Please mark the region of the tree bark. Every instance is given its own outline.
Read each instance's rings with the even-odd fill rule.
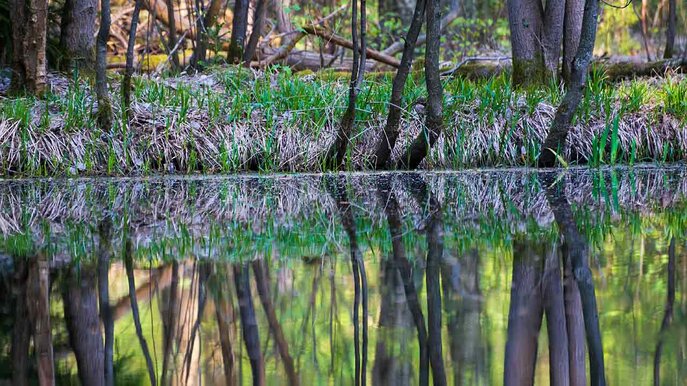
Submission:
[[[365,70],[366,56],[367,52],[366,31],[366,0],[360,0],[360,39],[358,39],[358,0],[354,0],[352,4],[352,16],[351,21],[353,56],[353,61],[349,86],[348,106],[340,123],[334,143],[330,147],[325,156],[325,165],[330,169],[338,169],[342,167],[348,146],[355,124],[355,118],[357,106],[357,97],[361,87]]]
[[[546,193],[548,203],[552,209],[556,223],[565,240],[565,247],[568,251],[567,256],[570,260],[575,281],[579,289],[582,307],[589,358],[590,377],[592,386],[605,386],[606,382],[605,373],[603,348],[599,323],[599,319],[592,273],[588,263],[588,247],[575,222],[570,205],[565,195],[565,178],[561,186],[554,186],[555,176],[551,173],[543,173],[538,176],[542,186]],[[592,0],[595,4],[596,0]]]
[[[67,268],[62,293],[64,312],[70,344],[75,355],[78,369],[79,379],[82,385],[88,385],[99,386],[104,385],[104,351],[98,312],[96,275],[94,267],[83,266],[78,270],[74,267]]]
[[[241,322],[241,327],[244,341],[250,362],[254,386],[261,386],[265,385],[265,371],[263,359],[260,349],[260,342],[258,329],[249,280],[249,269],[247,264],[237,264],[233,266],[235,286],[238,299]]]
[[[545,79],[545,74],[544,58],[540,47],[543,28],[543,11],[541,0],[508,0],[507,3],[513,63],[512,81],[514,86],[543,83]]]
[[[33,329],[33,338],[35,354],[37,363],[38,378],[40,386],[46,386],[55,385],[55,374],[50,313],[50,301],[49,297],[50,289],[49,266],[47,258],[40,254],[29,261],[28,275],[27,304],[29,320]]]
[[[72,70],[85,71],[88,73],[92,73],[95,67],[95,40],[97,8],[97,0],[66,0],[62,12],[60,34],[60,47],[63,55],[62,68],[66,70]]]
[[[177,41],[177,30],[175,14],[174,0],[165,0],[167,14],[168,36],[168,45],[170,52],[172,66],[173,70],[177,70],[180,66],[178,53],[175,51],[171,52],[176,45]],[[157,2],[158,0],[152,0]]]
[[[441,8],[438,0],[427,0],[426,10],[427,26],[427,38],[425,58],[425,70],[426,84],[428,95],[425,122],[421,132],[399,160],[396,168],[410,170],[416,169],[429,152],[437,140],[443,129],[443,91],[439,68],[440,52]]]
[[[266,15],[267,8],[264,0],[257,0],[254,14],[252,31],[245,50],[243,59],[246,66],[250,66],[251,61],[255,56],[260,37],[261,37]]]
[[[664,52],[664,59],[669,59],[673,57],[674,53],[674,47],[676,34],[677,14],[677,0],[669,0],[669,6],[668,21],[666,31],[666,44]]]
[[[114,323],[109,302],[109,274],[110,260],[112,253],[111,239],[112,233],[112,225],[109,218],[101,221],[98,227],[99,241],[97,256],[98,292],[100,318],[103,324],[105,337],[104,352],[104,372],[105,386],[114,386],[113,361],[114,331]]]
[[[142,0],[135,0],[134,8],[131,19],[126,56],[126,66],[121,88],[122,88],[123,104],[126,116],[129,117],[129,113],[131,98],[131,79],[133,75],[134,53],[134,49],[141,5]],[[170,27],[170,34],[173,29]]]
[[[136,295],[136,288],[133,265],[133,246],[130,238],[127,238],[125,242],[124,261],[127,278],[129,295],[134,323],[136,334],[144,356],[149,377],[152,386],[157,386],[157,380],[155,370],[148,346],[147,342],[143,334]]]
[[[247,24],[249,4],[249,0],[236,0],[234,7],[234,17],[232,23],[232,31],[227,59],[230,64],[237,64],[243,57],[245,41],[247,30]]]
[[[557,109],[550,130],[542,147],[538,163],[539,167],[550,167],[556,164],[556,154],[561,154],[565,144],[572,120],[583,95],[589,65],[592,59],[597,28],[597,24],[599,0],[586,0],[585,4],[579,48],[574,60],[568,89],[560,105]]]
[[[111,102],[109,97],[106,73],[107,61],[107,41],[109,37],[111,17],[110,12],[110,0],[101,0],[101,10],[100,25],[97,37],[96,58],[96,77],[95,88],[98,104],[98,122],[100,129],[104,132],[109,132],[112,127],[113,116]]]
[[[566,85],[571,81],[572,65],[579,46],[585,0],[565,0],[565,7],[563,49],[563,56],[562,75]]]
[[[10,15],[12,28],[12,45],[13,49],[12,62],[12,69],[13,73],[11,86],[11,90],[16,93],[24,91],[36,95],[40,95],[45,91],[47,79],[46,66],[46,48],[48,0],[9,0]]]
[[[31,334],[27,304],[28,302],[27,293],[28,273],[26,260],[22,257],[16,258],[15,256],[14,261],[14,272],[12,294],[14,298],[14,319],[12,335],[12,345],[11,349],[12,361],[12,385],[17,386],[28,386],[29,349]]]
[[[406,35],[402,57],[400,65],[397,71],[392,84],[392,90],[389,105],[389,111],[383,133],[379,139],[372,166],[375,170],[385,168],[389,160],[399,134],[399,128],[402,111],[402,100],[404,88],[413,63],[416,42],[422,27],[425,15],[426,0],[418,0],[415,9],[411,24]]]

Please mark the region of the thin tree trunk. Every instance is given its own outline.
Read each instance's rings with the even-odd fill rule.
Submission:
[[[122,83],[123,104],[123,108],[128,120],[131,100],[131,79],[133,74],[134,52],[134,48],[136,41],[136,33],[138,25],[141,4],[142,0],[135,0],[134,10],[132,14],[126,56],[126,65],[125,72]]]
[[[112,253],[111,239],[112,231],[112,224],[109,218],[101,221],[98,227],[99,239],[99,243],[97,259],[98,283],[99,310],[100,318],[103,324],[105,337],[104,354],[104,372],[105,386],[114,386],[113,361],[114,331],[114,324],[111,311],[109,299],[109,274],[110,260]]]
[[[665,340],[665,335],[672,322],[676,288],[675,283],[675,274],[676,254],[675,237],[671,237],[668,253],[667,280],[666,303],[664,309],[664,316],[662,320],[654,356],[654,361],[653,376],[654,386],[658,386],[661,384],[660,379],[660,369],[663,345]]]
[[[266,274],[266,267],[263,260],[256,260],[252,262],[252,267],[254,272],[258,294],[263,308],[266,315],[270,330],[277,344],[278,351],[283,363],[290,386],[295,386],[299,385],[299,380],[294,366],[293,359],[290,354],[288,343],[284,335],[283,331],[276,314],[271,298],[269,287],[268,278]]]
[[[237,264],[233,266],[234,278],[239,305],[242,332],[245,345],[250,362],[254,386],[261,386],[265,385],[265,371],[263,359],[260,349],[260,342],[258,329],[249,280],[249,269],[247,264]]]
[[[96,56],[96,78],[95,87],[98,104],[98,123],[101,130],[108,133],[112,129],[113,117],[112,108],[108,90],[106,73],[107,61],[107,42],[110,32],[111,15],[110,14],[110,0],[101,0],[101,10],[100,25],[97,37]]]
[[[249,0],[236,0],[234,8],[232,26],[232,32],[228,52],[227,61],[231,64],[237,64],[243,57],[247,28],[247,24],[249,4]]]
[[[167,308],[163,314],[163,356],[162,371],[160,379],[162,384],[167,384],[168,382],[169,361],[173,345],[175,328],[176,324],[175,320],[178,314],[178,298],[179,276],[179,264],[175,259],[172,263],[172,275],[169,290],[169,296]]]
[[[62,68],[69,71],[73,70],[84,71],[88,73],[92,73],[95,66],[95,40],[97,8],[97,0],[66,0],[64,4],[61,16],[60,39],[60,48],[64,57],[61,62]]]
[[[267,8],[264,0],[257,0],[253,22],[252,31],[245,50],[243,58],[245,65],[249,66],[255,55],[259,40],[262,34],[262,31],[266,15]]]
[[[666,44],[664,52],[664,59],[669,59],[673,57],[674,53],[674,47],[676,34],[677,14],[677,0],[669,0],[669,7],[668,20],[666,32]]]
[[[28,314],[30,323],[33,328],[33,337],[35,354],[37,363],[38,378],[40,386],[46,386],[55,385],[55,374],[52,339],[50,313],[50,302],[49,295],[50,289],[49,266],[48,261],[44,255],[40,254],[30,260],[28,269],[27,302]]]
[[[365,70],[366,53],[367,49],[366,44],[366,0],[360,0],[360,39],[358,39],[358,0],[354,0],[352,4],[352,15],[351,22],[353,53],[353,59],[349,89],[348,105],[340,123],[338,132],[334,142],[329,149],[326,155],[325,162],[328,168],[333,169],[341,168],[355,124],[355,118],[357,107],[357,97],[361,87]]]
[[[11,349],[12,361],[12,385],[17,386],[28,386],[29,349],[31,334],[27,302],[28,304],[27,290],[28,276],[27,263],[24,257],[14,258],[13,296],[14,298],[14,322],[12,334],[12,345]]]
[[[565,1],[547,1],[544,13],[544,20],[542,42],[542,48],[546,73],[545,81],[552,79],[554,80],[558,78],[558,74],[559,62],[561,54],[561,47],[563,40],[566,6],[567,0]]]
[[[427,0],[426,10],[427,26],[427,38],[425,60],[425,70],[426,84],[428,95],[425,122],[422,131],[399,160],[397,167],[399,169],[412,170],[416,169],[429,152],[437,140],[443,129],[443,90],[440,77],[439,64],[441,44],[440,40],[441,8],[438,0]]]
[[[172,67],[173,70],[177,70],[180,66],[178,54],[176,50],[171,51],[176,46],[177,42],[177,29],[176,24],[175,13],[174,0],[165,0],[166,8],[167,8],[168,30],[169,36],[168,45],[170,52]],[[161,1],[159,0],[152,0],[155,1]]]
[[[575,222],[570,205],[565,195],[565,179],[562,180],[562,186],[554,186],[554,174],[543,173],[538,176],[542,185],[546,192],[547,200],[552,209],[557,226],[563,235],[570,260],[574,277],[579,289],[582,306],[589,357],[590,377],[592,386],[606,386],[605,372],[603,348],[599,324],[597,307],[592,274],[587,262],[588,247]]]
[[[418,0],[416,5],[411,24],[409,28],[405,39],[401,63],[397,71],[392,84],[392,90],[389,105],[389,111],[383,133],[379,139],[372,166],[375,170],[385,168],[389,160],[399,134],[399,128],[402,111],[402,106],[401,106],[403,94],[408,75],[412,66],[417,39],[421,31],[425,16],[426,0]]]
[[[211,1],[207,9],[201,11],[202,1],[196,0],[196,5],[197,13],[203,12],[203,17],[197,17],[196,30],[198,31],[196,37],[196,46],[190,61],[190,67],[198,71],[202,70],[203,64],[206,60],[206,54],[208,47],[208,40],[209,36],[208,32],[208,28],[214,26],[220,13],[222,6],[222,0],[211,0]]]
[[[12,32],[12,45],[13,49],[12,62],[12,73],[11,90],[16,93],[25,91],[35,95],[40,95],[45,91],[47,79],[46,64],[46,48],[48,0],[9,0],[9,4]]]
[[[561,103],[557,109],[550,130],[542,147],[538,163],[539,167],[550,167],[556,164],[556,154],[562,154],[573,117],[582,98],[587,76],[588,68],[592,58],[594,45],[596,36],[599,0],[586,0],[585,4],[579,48],[574,60],[568,89]]]
[[[130,238],[127,238],[125,242],[124,260],[127,278],[129,294],[133,318],[136,332],[142,352],[144,356],[149,377],[152,386],[157,385],[157,382],[155,370],[146,339],[143,334],[136,295],[136,289],[133,265],[133,246]]]
[[[104,385],[104,351],[100,321],[98,314],[97,288],[95,267],[83,266],[78,270],[74,267],[67,268],[62,293],[65,320],[69,337],[69,341],[76,358],[79,378],[82,385],[88,385],[99,386]]]
[[[229,296],[229,289],[222,280],[215,283],[211,288],[218,288],[220,291],[212,291],[213,300],[215,304],[216,319],[218,330],[222,355],[225,379],[226,386],[233,386],[237,384],[235,369],[236,360],[232,342],[232,332],[230,328],[230,323],[235,323],[235,318],[233,310],[233,305]],[[222,273],[228,276],[230,272],[222,270]]]

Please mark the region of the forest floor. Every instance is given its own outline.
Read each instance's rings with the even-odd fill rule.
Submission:
[[[278,172],[318,172],[323,170],[323,157],[334,139],[338,123],[346,107],[348,78],[338,73],[296,74],[284,68],[261,72],[240,68],[211,69],[202,75],[169,77],[135,76],[130,110],[127,117],[121,106],[119,78],[113,77],[110,83],[116,122],[112,132],[102,132],[95,124],[97,107],[88,81],[76,82],[60,74],[49,75],[50,91],[41,99],[0,97],[0,163],[2,176],[107,175],[133,175],[167,173],[223,173],[245,171]],[[600,164],[679,161],[687,158],[687,78],[681,75],[611,82],[602,71],[592,71],[585,97],[580,107],[563,156],[575,163]],[[421,167],[425,169],[452,169],[473,167],[534,166],[555,111],[565,91],[557,85],[530,90],[513,90],[508,75],[502,75],[475,81],[454,77],[444,79],[445,130]],[[360,93],[355,133],[351,140],[345,169],[362,170],[382,137],[388,106],[392,74],[373,75],[366,78]],[[424,107],[418,102],[426,95],[422,75],[409,78],[405,93],[400,136],[393,153],[398,158],[422,128]]]

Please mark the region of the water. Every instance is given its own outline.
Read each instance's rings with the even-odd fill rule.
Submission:
[[[437,384],[461,385],[538,384],[591,384],[604,376],[610,385],[682,385],[687,383],[687,210],[687,171],[683,168],[644,168],[540,173],[525,170],[419,174],[4,181],[0,188],[0,385],[54,378],[57,384],[102,384],[111,363],[117,385],[150,385],[151,373],[158,384],[183,385],[324,385],[396,385]]]

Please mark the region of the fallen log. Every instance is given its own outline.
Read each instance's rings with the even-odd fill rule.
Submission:
[[[306,26],[302,30],[309,34],[317,36],[330,43],[349,49],[353,49],[353,43],[349,40],[343,38],[320,27],[314,26]],[[400,61],[392,56],[383,53],[367,47],[366,52],[367,57],[381,63],[397,68],[400,66]]]

